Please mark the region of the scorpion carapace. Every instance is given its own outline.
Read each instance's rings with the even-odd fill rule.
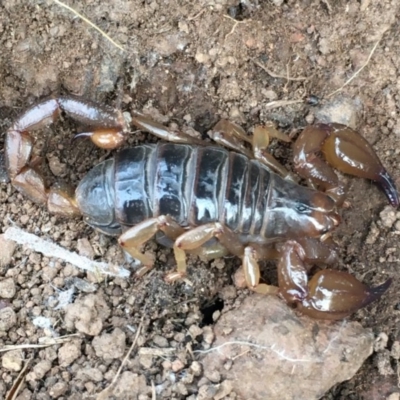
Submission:
[[[305,313],[315,318],[336,319],[343,318],[381,296],[389,286],[390,280],[375,288],[369,288],[348,273],[331,270],[321,270],[309,280],[308,273],[311,265],[333,265],[338,258],[330,234],[340,221],[337,208],[344,200],[344,187],[328,164],[317,158],[321,151],[330,163],[344,172],[378,181],[394,207],[399,204],[399,198],[393,182],[368,143],[356,132],[338,124],[318,125],[307,129],[299,136],[294,148],[296,170],[311,183],[327,193],[297,185],[294,176],[265,151],[271,137],[289,141],[286,136],[269,127],[257,127],[251,140],[240,127],[224,120],[219,123],[211,136],[235,151],[205,144],[180,132],[173,131],[138,113],[132,113],[132,124],[172,143],[139,146],[124,150],[93,168],[80,183],[74,194],[60,186],[48,188],[31,155],[34,141],[29,132],[55,121],[61,111],[91,129],[76,136],[87,136],[98,146],[108,149],[117,147],[126,140],[128,128],[120,112],[76,97],[66,96],[44,101],[30,108],[15,121],[8,131],[5,146],[8,171],[14,186],[37,203],[46,204],[51,212],[67,216],[82,214],[89,225],[109,235],[119,235],[119,243],[131,256],[141,261],[140,275],[152,268],[154,261],[151,256],[140,251],[143,244],[156,235],[162,243],[172,246],[178,268],[165,278],[172,282],[186,275],[186,252],[202,254],[211,258],[231,254],[241,257],[246,284],[252,290],[266,294],[278,294],[291,304],[296,304]],[[259,259],[278,259],[278,288],[260,282]],[[241,138],[253,146],[254,158],[241,142]]]

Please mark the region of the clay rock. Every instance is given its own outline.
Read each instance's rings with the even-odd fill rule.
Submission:
[[[240,307],[222,315],[214,328],[215,340],[212,346],[201,359],[205,371],[219,371],[223,380],[229,379],[233,384],[233,390],[241,399],[298,400],[309,400],[318,399],[334,385],[351,378],[357,371],[365,360],[373,352],[373,334],[358,323],[345,321],[334,322],[330,321],[317,321],[301,315],[288,307],[283,301],[273,296],[253,295],[248,297]]]

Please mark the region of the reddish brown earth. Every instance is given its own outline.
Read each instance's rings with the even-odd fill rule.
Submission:
[[[0,149],[3,148],[4,133],[16,116],[32,103],[47,95],[72,93],[128,110],[144,110],[164,122],[194,129],[204,135],[222,116],[240,124],[248,131],[256,124],[272,121],[283,131],[295,135],[306,125],[321,117],[331,103],[342,102],[339,117],[348,116],[370,142],[400,187],[399,155],[400,127],[400,80],[399,2],[395,0],[371,1],[289,0],[257,1],[220,0],[200,1],[170,0],[68,1],[68,5],[83,14],[124,48],[123,52],[86,23],[53,1],[2,0],[0,8]],[[233,258],[206,263],[195,257],[190,258],[190,279],[194,285],[167,285],[162,279],[174,263],[171,252],[152,243],[147,247],[158,259],[158,267],[140,281],[102,278],[19,246],[12,250],[2,244],[0,262],[0,310],[12,309],[0,334],[0,348],[9,344],[38,343],[39,337],[81,333],[64,344],[40,349],[27,349],[10,354],[0,367],[0,399],[12,386],[25,359],[33,357],[26,380],[18,399],[68,399],[93,398],[111,383],[140,325],[142,333],[113,393],[115,399],[151,398],[154,383],[157,399],[211,398],[201,386],[223,385],[226,400],[242,398],[221,379],[207,375],[192,352],[213,342],[211,311],[237,309],[251,293],[233,288],[232,275],[241,261]],[[324,395],[323,399],[398,399],[399,323],[399,250],[400,215],[387,206],[387,201],[374,185],[358,179],[349,179],[349,198],[351,207],[343,211],[343,223],[334,238],[340,245],[340,269],[347,270],[368,284],[379,284],[390,276],[394,284],[384,298],[351,317],[379,337],[374,352],[352,379],[333,388]],[[78,219],[69,221],[56,217],[25,199],[7,183],[0,185],[0,221],[2,232],[13,223],[27,231],[99,260],[123,263],[124,259],[115,241],[94,231]],[[70,140],[76,127],[67,120],[48,130],[49,140],[38,140],[54,174],[74,184],[106,154],[84,141],[72,147]],[[321,105],[314,107],[301,101],[272,109],[268,104],[276,100],[301,100],[314,94],[321,99]],[[271,152],[290,168],[290,147],[273,143]],[[57,308],[59,292],[74,288],[73,304],[66,309]],[[132,134],[130,145],[157,140],[146,134]],[[337,94],[330,95],[345,84],[366,63],[376,43],[376,48],[365,68]],[[264,279],[274,279],[275,269],[269,265],[264,269]],[[39,326],[36,317],[48,318],[51,327]],[[149,347],[163,349],[158,355],[145,353]],[[82,318],[78,326],[74,312]]]

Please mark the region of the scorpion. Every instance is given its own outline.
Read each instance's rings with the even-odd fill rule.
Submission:
[[[359,133],[346,126],[335,123],[307,126],[294,143],[294,170],[309,183],[309,187],[299,185],[285,168],[265,150],[272,137],[288,141],[284,134],[270,128],[256,127],[251,139],[240,127],[226,120],[221,120],[213,130],[212,138],[225,147],[210,144],[164,126],[141,113],[133,112],[128,122],[121,111],[70,95],[46,99],[30,107],[13,122],[6,135],[5,146],[6,166],[13,186],[36,203],[47,206],[51,213],[72,217],[83,215],[86,224],[108,235],[118,236],[119,245],[142,264],[137,273],[140,277],[154,266],[154,258],[141,251],[142,246],[154,236],[160,243],[173,248],[177,268],[166,276],[166,281],[173,282],[184,277],[187,271],[186,253],[201,254],[213,258],[232,254],[242,259],[242,273],[247,287],[261,294],[276,294],[308,316],[319,319],[342,319],[379,298],[389,287],[391,279],[376,287],[369,288],[347,272],[321,268],[310,280],[308,276],[312,265],[333,265],[338,259],[331,235],[340,222],[338,210],[344,203],[346,188],[332,168],[351,175],[373,180],[383,190],[392,206],[399,206],[399,196],[393,181],[369,143]],[[34,139],[32,132],[55,122],[62,112],[88,129],[74,136],[89,138],[98,147],[110,150],[121,146],[128,137],[130,124],[165,140],[154,144],[145,144],[121,150],[113,157],[98,164],[81,180],[74,192],[63,185],[48,186],[33,157]],[[260,282],[259,260],[277,259],[278,287]],[[253,153],[243,143],[243,139],[252,145]]]

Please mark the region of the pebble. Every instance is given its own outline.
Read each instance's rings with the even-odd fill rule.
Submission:
[[[233,386],[232,381],[230,380],[225,380],[219,385],[217,394],[215,395],[213,400],[221,400],[225,398],[232,392]]]
[[[31,372],[27,374],[27,379],[28,381],[32,381],[41,380],[51,368],[53,363],[49,360],[41,360],[34,366]]]
[[[59,363],[60,367],[64,368],[72,364],[75,360],[81,356],[81,340],[74,340],[72,341],[64,344],[58,351],[58,355]]]
[[[205,326],[203,329],[203,338],[204,342],[210,344],[213,342],[214,338],[214,334],[211,327],[209,326]]]
[[[217,370],[205,370],[204,373],[205,376],[210,382],[215,383],[219,383],[221,379],[221,375],[220,374]]]
[[[157,346],[163,348],[165,348],[169,346],[168,340],[164,337],[159,335],[155,335],[153,338],[153,343]]]
[[[8,278],[1,281],[0,282],[0,298],[6,299],[10,299],[14,297],[16,293],[16,288],[15,283],[13,278]]]
[[[171,367],[172,367],[172,371],[176,372],[181,371],[184,367],[184,365],[181,360],[177,359],[173,361]]]
[[[103,374],[99,369],[95,368],[85,368],[87,369],[79,370],[78,372],[78,376],[77,374],[78,379],[86,380],[88,379],[95,382],[99,382],[103,380]]]
[[[0,267],[6,266],[10,264],[12,260],[12,257],[16,247],[16,242],[9,240],[5,239],[3,234],[1,234],[0,237],[0,250],[1,248],[0,257]]]
[[[77,249],[80,256],[86,257],[90,259],[94,259],[94,251],[88,239],[86,238],[81,238],[83,239],[78,239],[77,244]]]
[[[199,336],[203,333],[203,329],[202,329],[196,325],[191,325],[189,328],[189,332],[193,339],[194,339]]]
[[[106,360],[118,359],[123,357],[125,353],[126,343],[126,336],[124,332],[119,328],[115,328],[113,332],[109,333],[104,332],[99,336],[95,337],[92,342],[92,345],[97,356],[102,358]]]
[[[380,213],[379,215],[383,225],[384,226],[388,228],[391,228],[396,221],[397,217],[396,213],[391,206],[386,206]]]
[[[190,364],[190,369],[192,372],[194,376],[200,376],[201,374],[202,368],[200,363],[196,361],[193,361],[191,365]]]
[[[17,372],[21,370],[22,366],[22,355],[20,350],[13,350],[5,353],[2,357],[2,367],[7,370],[11,371],[15,371]]]
[[[2,309],[0,309],[0,331],[4,331],[6,332],[10,329],[15,325],[17,321],[16,314],[12,308],[10,307],[6,307]]]
[[[68,389],[68,386],[66,382],[60,381],[51,387],[49,393],[51,397],[56,399],[60,397],[66,393]]]

